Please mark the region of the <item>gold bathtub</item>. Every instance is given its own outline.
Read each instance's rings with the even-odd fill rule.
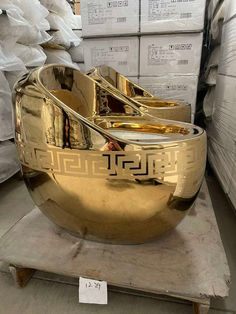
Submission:
[[[147,113],[154,116],[159,118],[172,120],[186,122],[191,122],[191,104],[182,104],[173,100],[164,100],[157,97],[153,95],[143,88],[135,83],[131,81],[126,77],[119,73],[111,67],[103,65],[104,66],[98,66],[86,72],[86,74],[114,93],[120,94],[128,98],[128,100],[134,103],[142,112]]]
[[[113,243],[141,243],[148,241],[173,228],[181,221],[193,204],[203,180],[206,158],[206,134],[201,128],[187,123],[162,120],[154,118],[144,113],[125,97],[117,95],[91,78],[72,68],[61,65],[48,65],[32,71],[21,78],[15,86],[14,98],[15,128],[15,138],[24,178],[29,191],[35,203],[45,215],[55,223],[82,238]]]

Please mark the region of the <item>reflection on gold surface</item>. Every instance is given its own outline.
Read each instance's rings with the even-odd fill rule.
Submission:
[[[98,82],[102,85],[118,95],[126,97],[136,106],[146,113],[147,113],[156,117],[164,119],[180,121],[185,122],[191,122],[191,108],[190,104],[184,105],[180,103],[173,100],[166,100],[160,99],[150,93],[140,86],[131,81],[121,74],[112,68],[108,66],[102,65],[103,66],[98,66],[88,71],[86,74]]]
[[[148,241],[173,228],[182,220],[192,205],[199,191],[204,173],[206,157],[206,136],[203,130],[191,124],[158,119],[146,114],[130,100],[119,95],[77,70],[63,65],[50,65],[34,70],[19,81],[15,88],[15,137],[24,178],[33,199],[42,212],[57,224],[83,238],[114,243],[140,243]]]

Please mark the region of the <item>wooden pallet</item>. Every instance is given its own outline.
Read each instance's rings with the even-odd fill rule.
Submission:
[[[36,208],[22,219],[0,239],[0,259],[10,265],[10,270],[17,284],[21,287],[25,286],[35,270],[39,270],[76,278],[80,276],[107,281],[109,285],[123,289],[127,292],[137,291],[152,295],[164,295],[190,301],[194,303],[194,313],[204,314],[208,312],[211,297],[218,297],[225,298],[228,294],[228,284],[230,276],[228,265],[205,181],[195,206],[188,215],[177,228],[153,242],[140,245],[114,245],[92,242],[75,237],[52,223]]]

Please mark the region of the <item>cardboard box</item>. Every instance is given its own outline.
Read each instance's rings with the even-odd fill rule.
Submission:
[[[202,31],[204,27],[204,19],[206,0],[186,0],[182,1],[176,0],[141,0],[141,33],[145,33],[182,32]]]
[[[191,109],[192,113],[195,113],[196,98],[198,82],[198,76],[165,76],[161,77],[139,77],[139,85],[160,98],[174,100],[178,101],[184,104],[191,104]]]
[[[223,26],[222,41],[220,57],[219,66],[219,73],[225,75],[231,76],[235,76],[236,78],[236,53],[235,49],[236,45],[236,18],[234,18],[228,22]]]
[[[138,77],[131,77],[127,76],[128,79],[132,82],[136,84],[139,84],[139,80]]]
[[[84,54],[85,66],[86,70],[88,70],[95,66],[102,65],[107,65],[112,67],[122,74],[129,76],[138,76],[138,69],[139,47],[139,42],[138,37],[115,37],[111,38],[89,39],[84,39]]]
[[[181,34],[157,35],[141,36],[140,43],[140,76],[162,76],[168,74],[175,74],[198,76],[200,68],[200,64],[202,47],[202,33],[193,33],[189,34]]]
[[[83,36],[88,37],[101,35],[106,36],[110,35],[129,34],[136,34],[139,30],[139,0],[120,0],[122,1],[114,0],[81,0],[81,11],[83,30]]]

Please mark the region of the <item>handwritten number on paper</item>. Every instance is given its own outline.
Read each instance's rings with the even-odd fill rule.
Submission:
[[[107,304],[107,282],[103,281],[99,281],[91,279],[80,277],[79,280],[79,302],[82,303],[104,304]]]

